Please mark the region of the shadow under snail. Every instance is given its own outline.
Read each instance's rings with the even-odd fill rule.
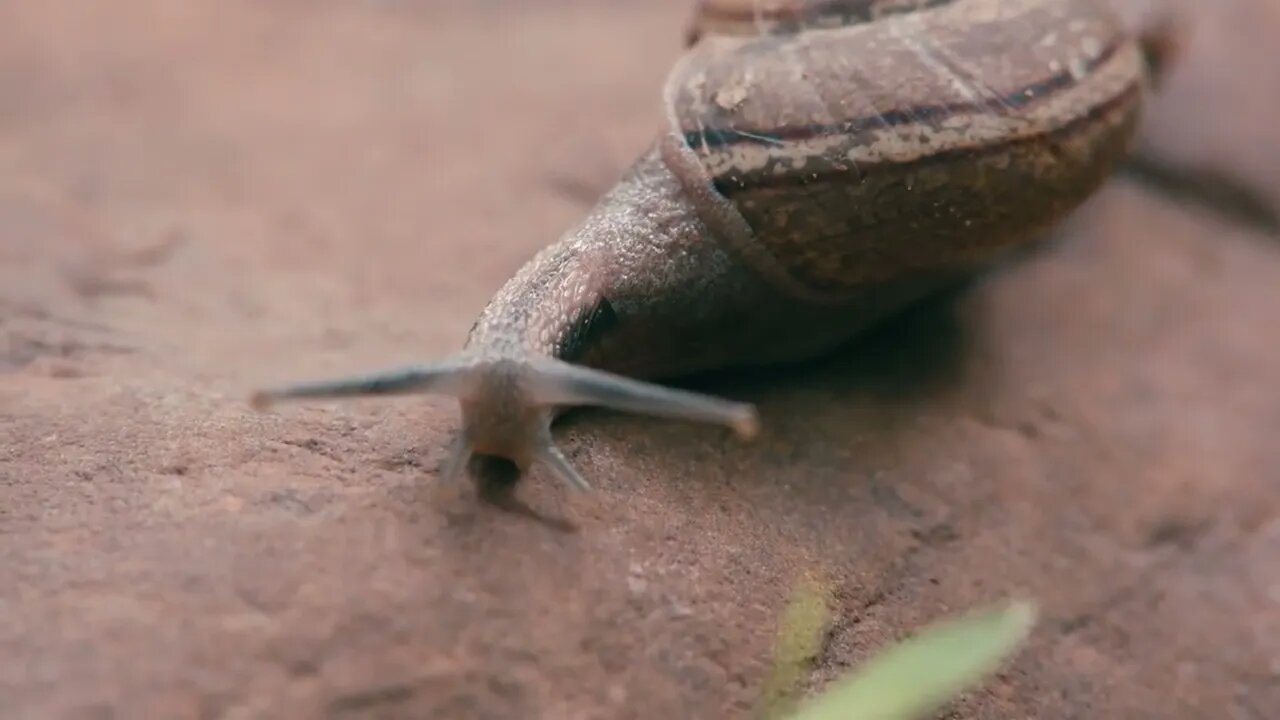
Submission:
[[[459,355],[434,363],[259,391],[252,400],[257,408],[284,399],[426,393],[454,396],[461,405],[462,426],[440,479],[456,480],[474,455],[506,458],[524,472],[539,464],[574,488],[589,486],[552,442],[551,423],[568,406],[590,405],[685,420],[723,424],[748,438],[759,430],[755,406],[656,384],[659,380],[729,367],[787,363],[827,352],[882,319],[1031,241],[1090,197],[1131,151],[1146,93],[1158,75],[1170,28],[1164,4],[1139,0],[702,0],[688,31],[686,49],[664,84],[665,129],[578,226],[531,259],[484,306]]]

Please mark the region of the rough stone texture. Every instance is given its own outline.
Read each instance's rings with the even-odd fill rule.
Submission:
[[[812,688],[926,621],[1016,593],[1039,598],[1044,616],[1029,646],[988,685],[954,705],[954,718],[1276,718],[1280,705],[1280,241],[1202,206],[1120,177],[1039,252],[913,312],[835,356],[774,372],[706,379],[703,388],[760,402],[767,433],[746,445],[718,430],[589,411],[567,417],[557,437],[599,491],[584,499],[535,474],[499,504],[434,488],[433,475],[457,416],[449,401],[412,399],[307,405],[259,416],[245,407],[245,392],[263,382],[375,368],[454,352],[484,300],[521,262],[582,216],[585,202],[645,144],[658,121],[657,87],[678,50],[685,2],[295,2],[123,0],[0,4],[0,712],[5,718],[486,717],[748,717],[767,668],[774,617],[800,574],[820,572],[835,586],[839,613],[810,681]],[[1280,1],[1195,2],[1187,55],[1153,114],[1147,145],[1180,162],[1234,176],[1268,202],[1280,202],[1280,98],[1263,87],[1280,74]]]

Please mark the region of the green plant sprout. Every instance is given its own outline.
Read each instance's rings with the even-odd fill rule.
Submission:
[[[1014,601],[929,625],[914,636],[883,651],[861,667],[788,715],[786,720],[917,720],[932,712],[992,671],[1025,640],[1035,622],[1036,609],[1031,602]],[[811,604],[813,599],[803,597],[796,602]]]
[[[779,620],[773,659],[769,675],[764,683],[757,717],[761,720],[787,720],[796,705],[795,696],[801,683],[822,648],[831,617],[831,588],[814,574],[807,574],[794,591]]]

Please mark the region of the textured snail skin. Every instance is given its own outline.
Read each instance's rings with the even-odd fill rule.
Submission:
[[[506,458],[525,471],[539,463],[574,488],[588,485],[552,443],[551,422],[566,407],[588,405],[724,425],[749,438],[760,426],[754,406],[656,385],[658,380],[728,367],[775,364],[810,358],[852,338],[867,327],[1035,239],[1092,195],[1128,154],[1170,29],[1166,5],[1149,0],[703,0],[686,35],[689,46],[669,75],[663,94],[666,128],[579,225],[531,259],[488,301],[457,357],[420,366],[260,391],[254,405],[289,399],[408,393],[450,394],[461,402],[462,427],[441,478],[454,479],[474,455]]]

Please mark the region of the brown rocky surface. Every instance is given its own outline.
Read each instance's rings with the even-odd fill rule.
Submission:
[[[244,404],[247,391],[264,382],[388,366],[454,352],[484,301],[521,262],[571,224],[658,127],[657,87],[678,50],[688,3],[488,2],[57,2],[0,4],[0,714],[7,718],[486,717],[748,717],[767,669],[774,619],[794,582],[808,572],[827,578],[837,597],[837,617],[809,682],[814,687],[925,621],[1016,593],[1039,598],[1043,617],[1028,646],[988,685],[954,705],[954,718],[1277,718],[1280,707],[1280,242],[1252,225],[1121,176],[1039,252],[909,314],[841,352],[800,367],[705,380],[707,389],[759,402],[766,433],[747,445],[715,429],[589,411],[567,417],[556,437],[598,491],[579,498],[537,473],[501,505],[433,490],[434,472],[457,418],[453,403],[429,398],[304,405],[260,416]],[[1185,2],[1193,19],[1186,55],[1153,111],[1146,145],[1184,165],[1235,177],[1267,203],[1280,203],[1280,99],[1266,79],[1280,77],[1280,1]]]

